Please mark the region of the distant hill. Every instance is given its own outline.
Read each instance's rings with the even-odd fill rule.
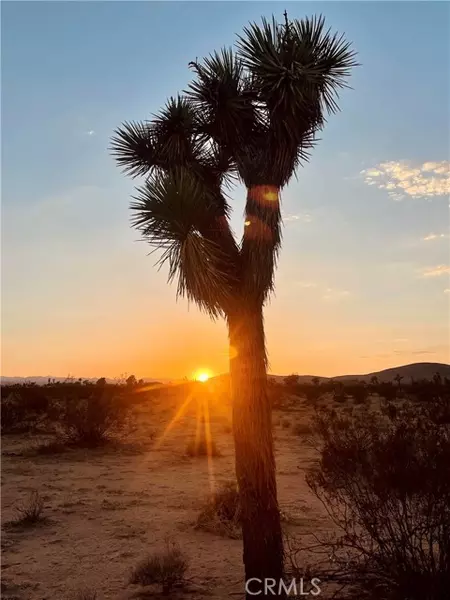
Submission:
[[[404,378],[404,382],[410,382],[412,378],[415,380],[424,379],[431,380],[435,373],[439,372],[441,376],[450,378],[450,364],[438,363],[412,363],[412,364],[386,369],[384,370],[363,375],[337,377],[338,380],[347,380],[356,378],[360,380],[369,381],[371,377],[376,376],[380,382],[392,381],[396,376],[398,374]]]
[[[49,379],[56,382],[67,382],[67,377],[40,376],[18,377],[7,377],[1,376],[0,379],[2,385],[33,383],[33,382],[39,385],[46,385]],[[157,382],[165,383],[170,381],[166,379],[146,378],[142,378],[146,383]],[[100,378],[80,378],[84,381],[88,381],[94,383]],[[111,378],[106,378],[106,383],[115,383],[117,379]],[[79,379],[74,377],[73,381],[77,381]]]
[[[372,377],[376,376],[380,382],[384,382],[393,381],[397,374],[403,377],[406,384],[412,380],[425,379],[431,380],[435,373],[439,372],[441,376],[450,378],[450,364],[438,363],[415,363],[404,365],[366,374],[344,375],[331,378],[318,376],[320,381],[326,381],[332,379],[336,381],[349,381],[356,380],[369,382]],[[299,381],[304,383],[311,382],[313,375],[300,375]],[[270,376],[277,381],[283,380],[285,376]]]

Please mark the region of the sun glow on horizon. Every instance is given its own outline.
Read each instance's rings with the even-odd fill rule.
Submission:
[[[212,376],[212,375],[210,371],[201,369],[201,370],[196,371],[194,375],[194,380],[203,383],[207,382]]]

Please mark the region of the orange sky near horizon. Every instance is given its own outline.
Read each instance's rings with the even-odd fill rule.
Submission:
[[[139,323],[142,313],[137,318],[130,315],[115,324],[100,320],[90,326],[88,338],[85,327],[61,323],[38,340],[29,337],[28,341],[15,337],[13,343],[9,342],[2,360],[2,375],[7,376],[47,376],[64,377],[69,374],[75,377],[118,377],[126,373],[142,377],[169,379],[189,378],[202,368],[217,374],[228,372],[228,338],[224,321],[212,322],[192,305],[188,310],[186,301],[169,299],[174,287],[168,287],[165,305],[154,306],[148,323]],[[296,373],[329,376],[366,373],[413,362],[449,362],[448,346],[439,343],[439,330],[436,331],[436,343],[433,348],[420,350],[411,339],[404,338],[388,327],[360,325],[360,330],[349,322],[350,314],[341,323],[334,321],[332,306],[322,316],[322,322],[308,319],[308,311],[299,310],[298,326],[294,327],[284,318],[285,304],[282,297],[267,308],[266,331],[271,373],[278,374]],[[419,340],[422,333],[420,324],[412,329]]]

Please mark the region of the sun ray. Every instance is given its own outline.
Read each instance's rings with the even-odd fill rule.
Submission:
[[[186,385],[186,381],[183,380],[178,382],[163,383],[153,384],[149,383],[149,384],[144,386],[140,386],[134,389],[133,389],[132,393],[135,394],[154,391],[162,389],[166,389],[179,386]]]
[[[174,416],[165,429],[159,439],[155,442],[154,449],[158,449],[165,438],[170,431],[177,422],[184,414],[185,411],[189,405],[193,398],[193,394],[191,392],[177,411]]]
[[[196,424],[195,447],[195,452],[197,452],[199,447],[201,438],[202,430],[203,417],[204,413],[203,410],[202,401],[197,397],[197,407]]]
[[[207,450],[208,471],[208,475],[210,488],[211,493],[214,493],[215,487],[214,463],[213,459],[212,446],[212,438],[210,424],[210,418],[209,403],[207,397],[203,401],[204,412],[205,434]]]

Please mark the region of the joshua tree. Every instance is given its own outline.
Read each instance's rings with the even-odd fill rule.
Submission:
[[[245,574],[246,578],[280,578],[282,574],[282,539],[277,498],[270,407],[267,392],[267,361],[262,309],[273,288],[274,274],[281,238],[280,190],[287,184],[301,162],[307,160],[317,132],[324,126],[326,114],[337,111],[337,91],[344,87],[355,61],[355,54],[343,37],[326,31],[322,17],[288,21],[286,13],[284,24],[263,20],[262,25],[251,24],[238,39],[236,50],[224,49],[199,62],[189,63],[196,77],[183,94],[170,99],[162,111],[149,122],[125,123],[115,134],[111,147],[119,165],[132,176],[146,177],[132,204],[133,224],[150,244],[163,252],[159,263],[168,263],[169,280],[178,279],[178,295],[185,295],[214,318],[224,316],[229,332],[236,471],[241,500]],[[234,176],[247,186],[244,235],[240,243],[235,240],[229,224],[230,207],[224,189]]]
[[[402,376],[398,372],[394,378],[394,379],[397,383],[399,390],[401,386],[401,381],[405,378]]]

